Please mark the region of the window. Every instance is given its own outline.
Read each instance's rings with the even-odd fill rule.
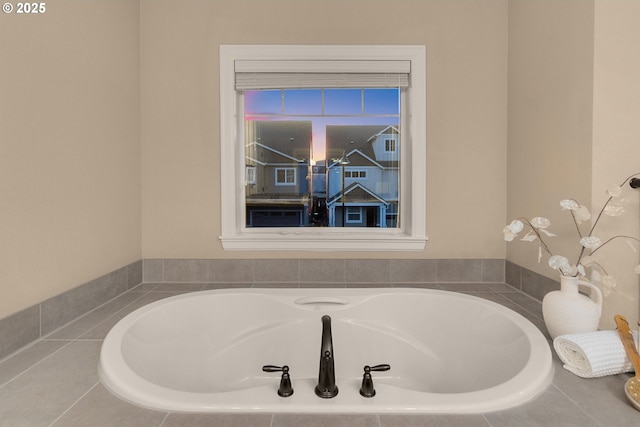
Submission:
[[[393,139],[386,139],[385,142],[385,151],[388,152],[395,152],[396,150],[396,141]]]
[[[366,170],[350,170],[352,171],[347,170],[346,172],[345,170],[345,178],[350,179],[348,178],[355,179],[366,179],[367,175]]]
[[[346,220],[347,223],[361,223],[362,221],[362,208],[360,207],[347,207],[347,210],[346,215],[347,215]]]
[[[246,166],[245,172],[245,178],[246,184],[255,184],[256,182],[256,167],[252,166]]]
[[[295,174],[296,170],[293,168],[275,168],[276,180],[276,185],[296,185]]]
[[[425,244],[425,188],[426,132],[425,50],[423,46],[220,46],[221,157],[222,231],[220,238],[225,249],[362,250],[422,250]]]

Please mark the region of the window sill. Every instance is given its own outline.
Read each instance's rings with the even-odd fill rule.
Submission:
[[[286,231],[244,234],[240,234],[220,237],[224,250],[275,250],[282,251],[286,250],[309,251],[420,251],[425,249],[427,237],[416,237],[400,232],[367,234],[356,232],[321,232],[312,234],[307,232],[289,230]]]

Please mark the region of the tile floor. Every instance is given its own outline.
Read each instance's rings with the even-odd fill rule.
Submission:
[[[164,284],[140,285],[0,362],[0,426],[5,427],[95,427],[102,426],[169,427],[222,426],[289,427],[337,426],[360,427],[467,426],[491,427],[514,426],[623,426],[640,425],[640,412],[633,409],[627,401],[623,389],[627,374],[587,380],[579,378],[564,370],[556,357],[554,382],[543,395],[528,404],[505,411],[467,415],[396,415],[372,414],[335,415],[331,414],[180,414],[149,410],[130,405],[113,396],[101,385],[97,373],[98,358],[102,340],[113,325],[126,314],[147,303],[179,293],[215,288],[222,285],[182,284]],[[468,293],[500,303],[524,315],[545,332],[539,302],[505,284],[432,284],[428,287]]]

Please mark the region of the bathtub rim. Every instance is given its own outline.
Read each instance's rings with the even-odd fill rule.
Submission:
[[[98,369],[100,381],[112,394],[134,405],[156,410],[190,413],[231,412],[286,413],[395,413],[401,414],[416,413],[486,413],[516,407],[535,399],[550,386],[554,373],[551,349],[547,339],[533,323],[517,312],[496,302],[479,297],[462,293],[437,289],[374,287],[370,288],[230,288],[190,292],[173,296],[152,302],[126,315],[111,329],[105,338],[101,349]],[[530,350],[528,361],[518,373],[505,382],[482,390],[458,393],[421,393],[430,398],[429,404],[402,404],[406,390],[383,384],[375,386],[388,395],[394,395],[391,403],[384,405],[374,399],[362,399],[358,402],[351,401],[336,405],[334,399],[319,399],[312,395],[313,401],[290,405],[285,398],[263,399],[264,395],[276,395],[271,386],[253,387],[250,392],[243,390],[221,393],[196,393],[169,389],[146,380],[131,370],[124,360],[113,348],[113,343],[121,342],[123,336],[138,319],[157,307],[175,301],[213,294],[259,294],[295,296],[303,293],[312,297],[319,294],[334,294],[339,293],[341,297],[395,293],[433,293],[471,300],[485,305],[507,315],[528,339]],[[261,404],[234,403],[234,398],[254,393],[267,402]],[[358,384],[341,385],[341,394],[358,394]],[[119,368],[129,375],[135,377],[136,387],[131,387],[125,378],[113,372]],[[211,395],[217,398],[223,393],[229,398],[217,403],[202,397]],[[198,410],[179,403],[185,400],[197,402]],[[519,381],[523,381],[526,376],[529,380],[522,387],[512,388]],[[310,384],[301,390],[312,389],[314,385]],[[466,398],[463,403],[452,398]],[[486,397],[490,399],[491,404],[485,404]],[[474,402],[479,397],[485,398],[480,402]],[[299,379],[296,392],[299,386],[304,381]],[[110,361],[106,366],[104,360]]]

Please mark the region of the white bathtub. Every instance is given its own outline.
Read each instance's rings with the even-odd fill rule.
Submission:
[[[533,324],[515,312],[490,301],[462,294],[434,290],[394,289],[233,289],[190,293],[152,303],[130,314],[113,327],[104,341],[98,370],[104,386],[123,399],[143,407],[178,412],[278,412],[469,413],[495,411],[519,405],[536,397],[548,387],[553,373],[550,348],[545,338]],[[318,378],[322,326],[321,317],[325,314],[331,315],[338,396],[330,399],[318,398],[314,391]],[[289,365],[294,394],[289,397],[278,397],[279,373],[262,373],[262,365]],[[359,395],[364,365],[390,364],[389,372],[372,372],[376,393],[372,399]]]

